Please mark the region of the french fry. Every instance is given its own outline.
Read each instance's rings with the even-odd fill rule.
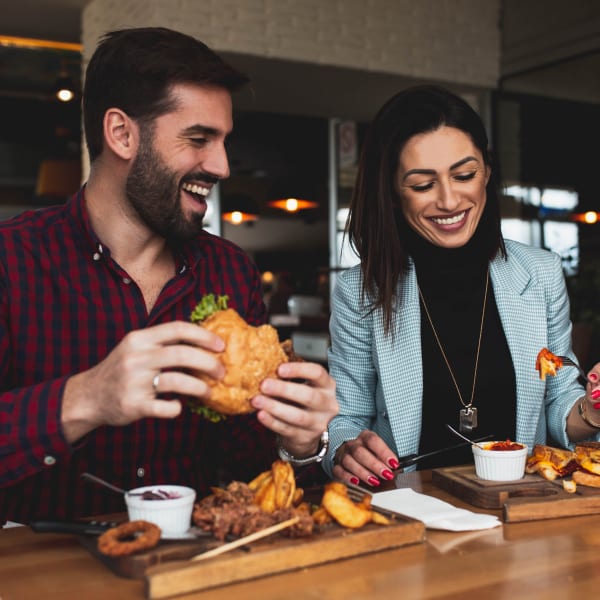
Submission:
[[[372,520],[371,511],[353,502],[347,495],[347,488],[342,484],[343,491],[337,482],[326,484],[321,503],[330,515],[342,526],[354,529],[361,527]]]
[[[261,489],[261,493],[259,497],[255,497],[255,502],[259,505],[262,510],[268,513],[272,513],[276,510],[275,499],[276,489],[273,481],[271,481]]]
[[[291,506],[294,494],[296,488],[294,471],[290,463],[283,461],[275,461],[272,466],[273,479],[275,490],[275,498],[274,502],[276,508],[288,508]]]
[[[270,470],[261,473],[257,476],[251,481],[249,482],[248,487],[253,491],[258,491],[266,481],[268,482],[272,476],[272,474]]]

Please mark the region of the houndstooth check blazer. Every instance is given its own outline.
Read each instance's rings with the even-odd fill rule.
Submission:
[[[331,477],[332,460],[338,447],[346,440],[353,439],[365,428],[375,431],[401,456],[417,452],[420,440],[422,402],[421,319],[415,268],[412,264],[402,286],[393,324],[394,335],[384,335],[381,310],[369,313],[360,302],[362,275],[358,265],[340,275],[332,296],[330,328],[331,344],[328,355],[330,373],[336,381],[340,413],[329,425],[331,445],[323,466]],[[496,303],[515,369],[517,404],[516,440],[532,448],[534,443],[546,443],[547,433],[555,442],[567,447],[573,447],[566,434],[566,418],[573,405],[584,393],[574,369],[564,369],[542,382],[534,366],[539,349],[547,347],[556,354],[576,357],[572,354],[568,298],[560,257],[549,251],[506,240],[507,258],[497,257],[489,263]]]

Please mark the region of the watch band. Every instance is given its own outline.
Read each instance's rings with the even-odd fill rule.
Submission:
[[[595,429],[600,429],[600,423],[597,423],[591,420],[587,414],[585,403],[585,397],[579,401],[578,406],[578,412],[582,420],[589,426]]]
[[[303,466],[314,463],[320,463],[325,456],[329,447],[329,438],[328,431],[324,431],[321,435],[319,448],[316,454],[308,457],[299,458],[292,455],[281,445],[279,438],[278,437],[277,446],[278,454],[281,459],[295,466]]]

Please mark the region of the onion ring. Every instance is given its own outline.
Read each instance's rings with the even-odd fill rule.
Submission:
[[[98,537],[97,546],[100,553],[113,557],[128,555],[143,550],[149,549],[157,545],[161,536],[161,529],[156,524],[141,520],[137,520],[124,523],[108,530]],[[131,539],[126,539],[132,537],[136,533],[140,534]]]

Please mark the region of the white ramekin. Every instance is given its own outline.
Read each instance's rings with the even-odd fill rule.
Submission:
[[[166,538],[184,535],[191,528],[191,517],[196,496],[195,490],[191,488],[177,485],[161,484],[160,485],[146,486],[130,490],[125,494],[125,498],[129,520],[143,520],[154,523],[161,528],[162,536]],[[149,491],[157,492],[160,490],[168,493],[178,494],[177,498],[147,500],[140,495],[132,495]]]
[[[499,481],[514,481],[523,478],[525,472],[525,468],[528,451],[527,446],[521,444],[522,448],[517,450],[491,450],[483,449],[476,445],[472,446],[475,464],[476,475],[481,479]],[[485,448],[495,442],[485,442],[480,445]]]

